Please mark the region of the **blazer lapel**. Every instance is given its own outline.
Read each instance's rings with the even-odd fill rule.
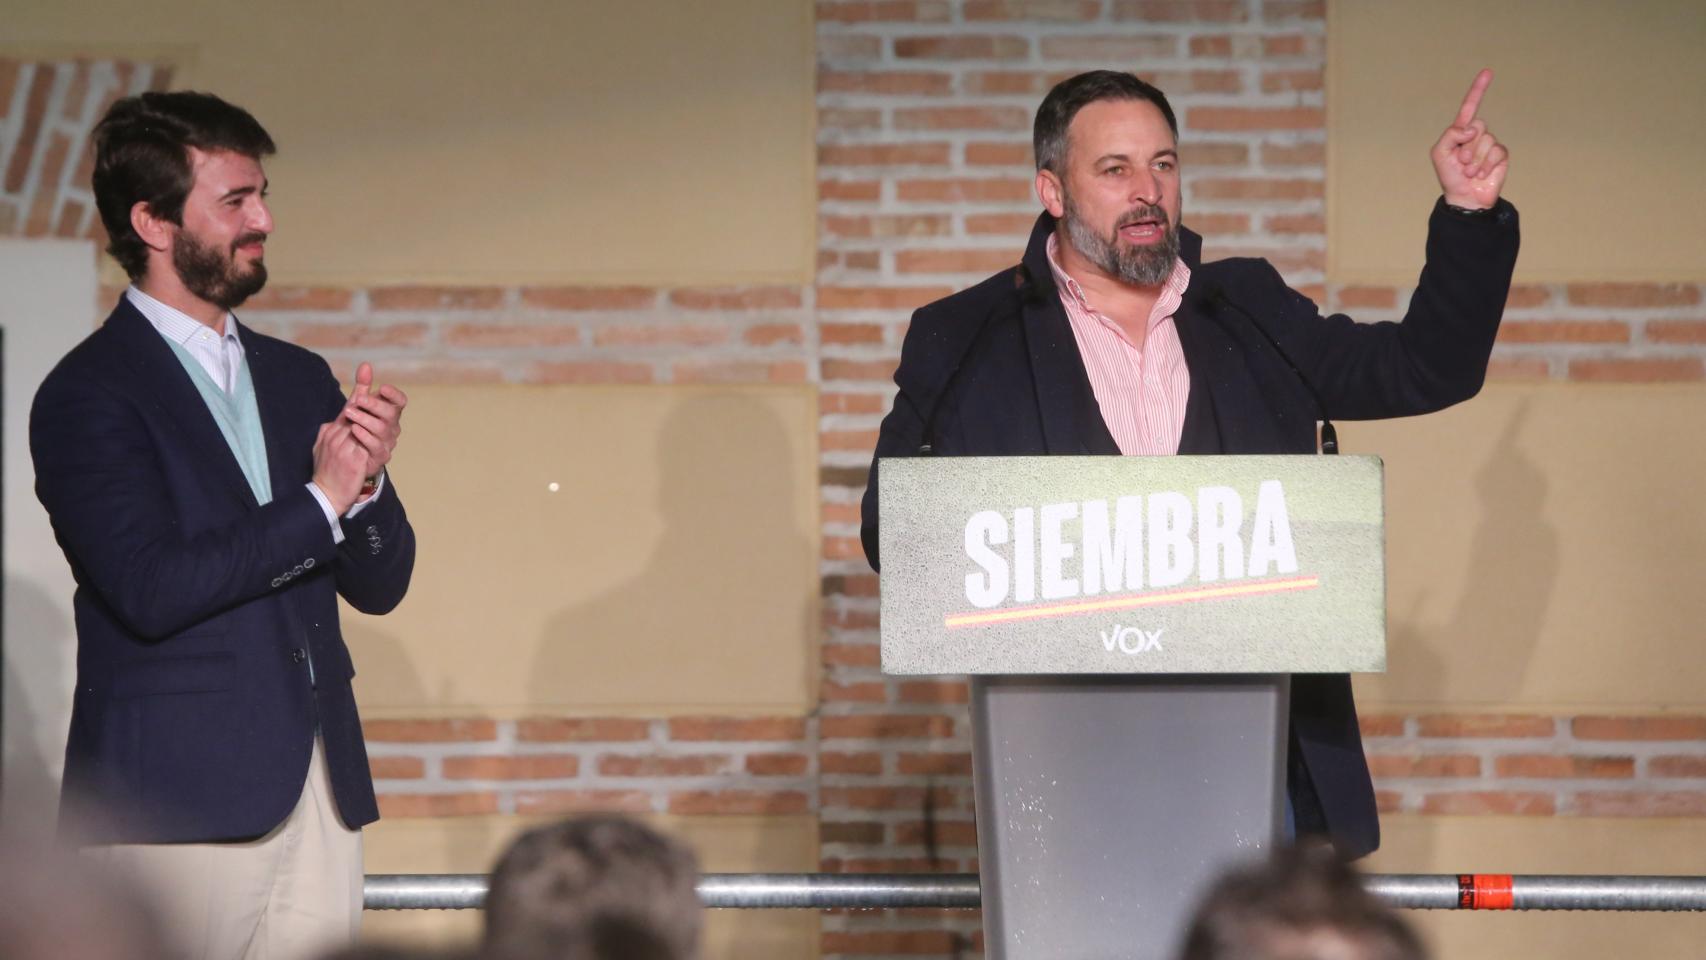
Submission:
[[[1219,369],[1220,358],[1237,354],[1228,350],[1232,345],[1219,325],[1206,316],[1201,304],[1201,290],[1187,290],[1186,296],[1175,314],[1175,326],[1190,377],[1188,398],[1178,452],[1182,455],[1223,453],[1224,449],[1216,413],[1215,385],[1226,380]]]
[[[1177,454],[1184,455],[1217,454],[1225,452],[1226,447],[1218,412],[1227,408],[1227,398],[1219,394],[1229,380],[1223,365],[1230,359],[1242,355],[1205,303],[1212,298],[1213,281],[1206,276],[1201,263],[1202,237],[1190,229],[1181,227],[1180,258],[1192,272],[1192,279],[1173,318],[1190,379],[1184,422]]]
[[[268,342],[240,323],[239,329],[261,420],[268,461],[268,470],[273,494],[276,498],[293,484],[301,485],[301,473],[298,462],[303,456],[302,449],[292,450],[288,443],[291,423],[302,414],[293,411],[291,400],[294,384],[290,382],[288,372],[280,367],[279,358]]]
[[[169,422],[183,433],[191,455],[245,506],[252,509],[259,506],[234,454],[190,376],[164,339],[126,297],[121,297],[120,302],[106,322],[119,344],[123,360],[135,373],[143,387],[154,395],[166,412]]]
[[[1047,241],[1054,228],[1054,218],[1044,212],[1036,223],[1022,264],[1026,275],[1021,293],[1024,334],[1047,454],[1097,454],[1116,455],[1120,452],[1097,406],[1082,359],[1047,261]]]

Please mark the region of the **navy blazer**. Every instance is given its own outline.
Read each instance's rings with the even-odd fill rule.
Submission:
[[[60,362],[38,390],[30,416],[30,443],[39,495],[76,580],[77,678],[66,757],[62,809],[97,808],[81,839],[97,843],[221,841],[260,837],[285,819],[302,795],[316,727],[323,737],[332,787],[343,821],[356,828],[378,817],[351,681],[354,670],[339,629],[337,595],[365,613],[386,613],[402,599],[412,574],[415,540],[393,481],[355,519],[342,521],[345,540],[336,546],[321,506],[307,489],[317,429],[340,412],[345,398],[326,361],[311,352],[240,326],[265,437],[273,501],[260,505],[197,389],[169,346],[125,297],[104,323]]]
[[[1355,420],[1404,416],[1434,411],[1473,396],[1481,387],[1514,270],[1520,232],[1515,208],[1503,200],[1489,213],[1469,217],[1437,203],[1429,222],[1426,263],[1403,322],[1360,324],[1343,315],[1322,316],[1312,301],[1288,287],[1268,261],[1244,258],[1202,263],[1200,237],[1185,229],[1180,253],[1191,271],[1190,284],[1174,319],[1191,379],[1180,454],[1312,454],[1321,410],[1303,379],[1313,386],[1329,419]],[[1037,221],[1021,264],[915,312],[903,345],[893,409],[883,420],[863,504],[862,540],[872,567],[878,567],[877,474],[882,457],[918,455],[926,442],[939,455],[1120,454],[1098,407],[1047,260],[1046,243],[1056,224],[1046,212]],[[1378,848],[1379,836],[1374,794],[1359,734],[1349,678],[1344,675],[1299,675],[1293,679],[1291,707],[1292,760],[1288,780],[1302,831],[1327,833],[1346,856],[1360,856]]]

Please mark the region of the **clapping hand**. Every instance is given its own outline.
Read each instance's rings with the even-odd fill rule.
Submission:
[[[401,433],[400,418],[408,401],[403,391],[389,384],[374,389],[372,365],[364,362],[357,369],[355,387],[337,422],[348,426],[352,437],[366,453],[365,477],[376,477],[390,460]]]

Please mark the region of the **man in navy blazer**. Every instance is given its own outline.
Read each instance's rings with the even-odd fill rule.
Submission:
[[[882,423],[863,505],[862,539],[872,567],[879,565],[876,481],[880,458],[894,456],[1167,453],[1192,454],[1307,454],[1317,450],[1317,420],[1395,417],[1429,412],[1466,399],[1480,390],[1510,283],[1518,245],[1517,211],[1499,196],[1509,158],[1475,113],[1492,74],[1483,71],[1431,154],[1443,193],[1429,220],[1426,263],[1403,323],[1359,324],[1342,315],[1322,317],[1311,300],[1288,287],[1265,259],[1201,262],[1201,238],[1181,226],[1177,123],[1163,92],[1129,74],[1097,71],[1064,80],[1044,99],[1036,120],[1037,189],[1044,206],[1020,265],[915,312],[903,346],[893,407]],[[1296,834],[1327,836],[1346,856],[1359,857],[1379,846],[1378,814],[1347,675],[1298,675],[1292,679],[1288,811]],[[1119,419],[1135,427],[1122,432],[1150,445],[1135,451],[1110,428]]]
[[[149,93],[116,102],[96,130],[94,188],[113,254],[133,281],[103,325],[61,360],[37,392],[29,426],[37,490],[76,579],[77,679],[65,766],[63,810],[79,813],[67,827],[94,856],[147,886],[192,957],[298,957],[353,939],[361,910],[361,826],[378,817],[351,681],[355,672],[339,630],[338,595],[363,612],[386,613],[405,596],[414,562],[414,537],[395,486],[383,472],[397,441],[405,396],[394,387],[373,388],[371,368],[361,365],[353,398],[346,399],[325,360],[244,326],[229,312],[265,284],[264,245],[273,227],[260,160],[274,150],[271,139],[250,114],[206,93]]]

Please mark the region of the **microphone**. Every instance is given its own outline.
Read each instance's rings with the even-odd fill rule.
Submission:
[[[962,349],[952,368],[942,382],[930,404],[921,436],[921,442],[917,452],[919,456],[932,456],[936,453],[932,441],[937,414],[950,389],[955,382],[973,349],[977,346],[990,326],[991,315],[986,314],[980,322],[977,330]]]
[[[950,388],[957,378],[971,349],[982,336],[983,328],[988,326],[987,316],[979,329],[962,352],[931,401],[918,449],[918,456],[933,456],[935,452],[932,441],[937,414]]]
[[[1328,455],[1335,455],[1339,452],[1336,431],[1327,414],[1326,407],[1314,385],[1303,373],[1277,341],[1255,317],[1228,296],[1220,285],[1213,285],[1208,288],[1205,298],[1211,306],[1223,304],[1241,315],[1264,339],[1287,366],[1315,403],[1321,423],[1320,443],[1319,452]]]

